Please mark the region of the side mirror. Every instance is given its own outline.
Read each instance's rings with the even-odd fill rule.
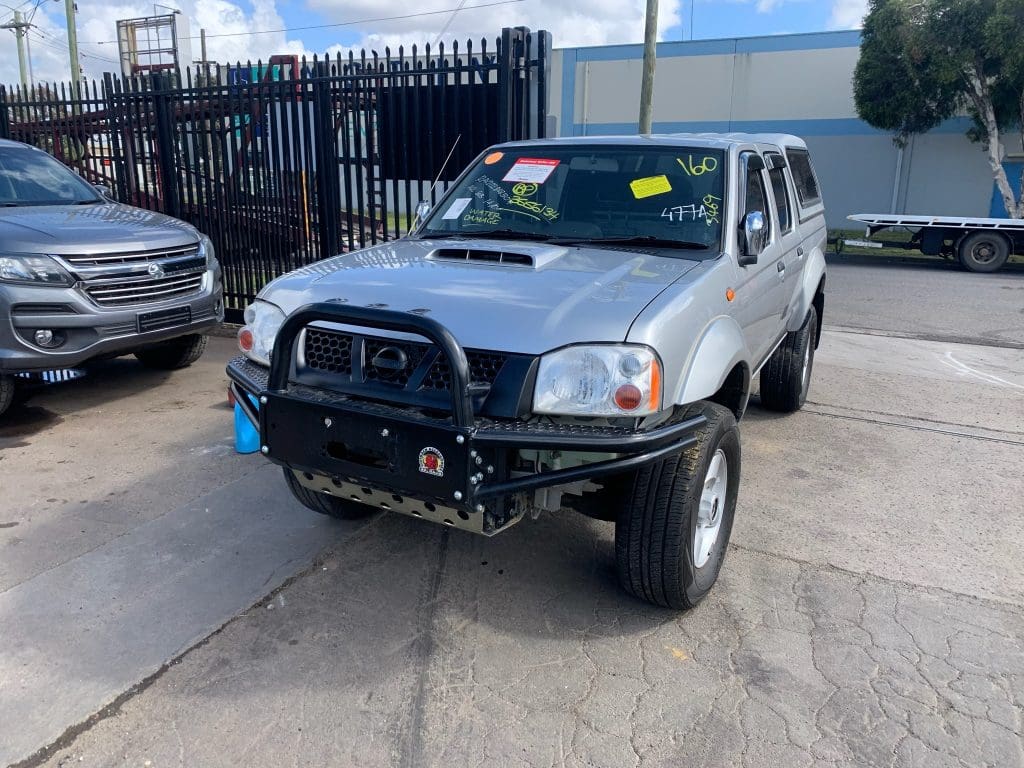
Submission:
[[[415,211],[416,220],[414,226],[417,224],[422,223],[432,210],[431,204],[425,200],[421,200],[417,205]]]
[[[104,198],[111,201],[115,200],[114,194],[112,189],[108,186],[104,184],[95,184],[94,187],[99,194]]]
[[[744,220],[741,239],[741,245],[743,252],[738,261],[740,266],[745,266],[756,264],[759,256],[764,250],[767,244],[768,232],[765,216],[761,211],[754,211],[747,214]]]

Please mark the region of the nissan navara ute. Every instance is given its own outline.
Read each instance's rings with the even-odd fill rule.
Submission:
[[[284,481],[301,504],[339,519],[387,509],[490,537],[527,516],[573,510],[615,523],[617,570],[623,588],[641,599],[676,609],[690,608],[708,593],[720,571],[733,524],[740,478],[740,437],[737,427],[758,374],[761,406],[776,411],[796,411],[807,397],[824,304],[826,230],[821,196],[804,141],[789,135],[699,134],[525,141],[494,146],[479,156],[431,209],[421,203],[419,224],[410,236],[309,265],[271,281],[248,308],[238,340],[243,353],[227,367],[235,397],[263,455],[283,467]]]
[[[0,415],[11,405],[22,374],[73,368],[95,358],[135,354],[144,365],[164,369],[184,368],[200,357],[207,341],[203,333],[223,319],[221,270],[209,240],[187,224],[167,216],[117,203],[105,189],[94,187],[44,151],[12,141],[0,140]]]

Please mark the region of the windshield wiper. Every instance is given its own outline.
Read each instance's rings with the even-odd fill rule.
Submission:
[[[448,232],[442,231],[422,233],[423,237],[428,238],[467,239],[516,239],[542,241],[552,240],[553,236],[544,234],[519,231],[508,229],[498,229],[494,230]]]
[[[697,250],[707,250],[710,246],[703,243],[655,237],[655,236],[640,235],[638,236],[559,239],[554,242],[561,244],[608,245],[630,245]]]

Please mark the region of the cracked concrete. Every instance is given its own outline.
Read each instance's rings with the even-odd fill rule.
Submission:
[[[615,581],[612,525],[575,516],[542,516],[492,539],[478,538],[389,514],[335,537],[306,574],[251,607],[200,646],[178,658],[144,690],[127,699],[35,764],[48,766],[438,766],[609,767],[747,766],[1024,767],[1024,478],[1024,353],[1018,350],[829,331],[818,356],[810,405],[798,415],[779,418],[754,408],[743,424],[744,480],[734,535],[720,582],[706,602],[685,615],[653,608],[623,595]],[[228,456],[226,466],[241,476],[248,464]],[[167,605],[157,626],[179,616]],[[984,334],[1016,339],[1014,328]],[[275,520],[275,501],[267,497],[267,520]]]

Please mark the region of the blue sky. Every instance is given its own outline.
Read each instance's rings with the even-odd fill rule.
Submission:
[[[224,63],[265,58],[276,53],[307,54],[364,46],[382,52],[384,47],[456,39],[496,37],[503,26],[523,25],[550,30],[556,47],[641,42],[645,0],[506,0],[495,6],[499,0],[409,0],[161,0],[161,5],[177,7],[188,20],[192,36],[207,29],[210,59]],[[692,1],[695,39],[810,32],[858,27],[868,0],[660,0],[660,39],[689,39]],[[116,20],[153,14],[153,0],[78,0],[77,28],[85,73],[93,78],[117,67]],[[69,72],[63,4],[57,0],[0,0],[0,22],[9,19],[11,5],[33,15],[30,37],[33,73],[38,80],[68,79]],[[18,77],[14,35],[4,32],[0,34],[0,83],[14,83]],[[192,43],[192,58],[199,58],[198,40]]]

